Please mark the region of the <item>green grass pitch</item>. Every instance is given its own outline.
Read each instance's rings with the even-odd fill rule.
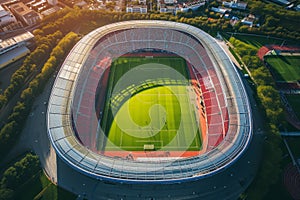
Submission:
[[[104,132],[108,139],[104,143],[98,140],[98,149],[108,151],[120,150],[135,151],[144,151],[144,144],[154,145],[155,150],[178,151],[197,151],[201,149],[201,132],[195,111],[196,108],[192,102],[196,98],[188,81],[188,76],[185,59],[177,57],[159,57],[151,58],[129,57],[120,57],[112,62],[108,84],[108,91],[101,125]],[[120,91],[121,94],[127,94],[127,96],[121,95],[113,97],[111,93],[118,80],[127,72],[143,64],[150,64],[156,63],[163,64],[167,67],[156,68],[149,65],[152,72],[156,70],[159,75],[156,79],[147,80],[139,85],[125,85]],[[182,75],[181,77],[168,77],[169,73],[174,69]]]
[[[295,81],[300,80],[300,56],[286,56],[278,55],[276,56],[273,55],[269,56],[265,56],[265,61],[271,65],[272,70],[274,73],[276,77],[276,81]]]
[[[287,96],[288,101],[297,117],[298,117],[299,120],[300,118],[300,95],[298,94],[289,94],[291,95],[285,94],[286,98]]]

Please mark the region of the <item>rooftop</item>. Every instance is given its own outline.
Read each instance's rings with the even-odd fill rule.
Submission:
[[[25,16],[23,17],[27,17],[38,16],[38,12],[37,14],[36,12],[32,10],[23,3],[22,2],[18,2],[18,3],[12,5],[9,7],[20,15]]]
[[[32,33],[29,32],[25,32],[25,33],[18,35],[14,37],[9,38],[4,40],[0,40],[0,50],[4,48],[6,48],[16,44],[20,42],[26,41],[33,38],[34,37]]]

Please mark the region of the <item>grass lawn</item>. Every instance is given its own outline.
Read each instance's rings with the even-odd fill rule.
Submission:
[[[164,87],[165,86],[148,89],[141,92],[129,99],[121,108],[114,119],[108,135],[109,141],[106,146],[106,150],[114,150],[114,146],[120,147],[125,150],[136,150],[143,151],[143,144],[154,144],[157,151],[164,146],[164,150],[172,151],[173,150],[199,150],[201,145],[200,142],[198,125],[193,113],[185,85],[183,86],[172,86]],[[172,94],[176,91],[176,95]]]
[[[300,80],[300,56],[278,56],[270,55],[272,56],[267,56],[265,57],[265,61],[270,64],[275,75],[277,81],[295,81]]]
[[[58,187],[50,182],[47,178],[42,171],[40,171],[17,190],[16,193],[17,194],[16,199],[23,200],[39,199],[48,200],[60,200],[58,199],[65,200],[69,200],[76,199],[76,195],[73,194],[63,189]]]
[[[300,147],[299,149],[300,143],[300,138],[298,137],[287,137],[287,140],[292,152],[296,159],[300,159]]]
[[[234,37],[248,44],[250,44],[258,48],[258,49],[265,45],[272,44],[274,44],[281,45],[284,40],[275,39],[266,37],[257,36],[235,35]]]
[[[282,142],[281,148],[283,152],[283,156],[280,164],[281,166],[281,171],[278,178],[277,182],[272,185],[271,185],[269,190],[265,196],[264,199],[281,200],[292,200],[291,196],[287,190],[285,186],[283,181],[284,175],[284,170],[287,166],[287,165],[291,163],[292,161],[284,144]],[[289,137],[287,138],[286,138],[289,144],[290,145],[291,145],[289,141],[290,137]]]
[[[104,145],[97,145],[102,150],[119,150],[140,151],[144,151],[144,145],[154,145],[154,150],[180,151],[185,150],[190,150],[195,151],[201,148],[200,130],[195,113],[195,108],[191,102],[194,98],[193,93],[189,84],[185,61],[181,58],[176,57],[142,58],[121,57],[114,61],[111,68],[108,87],[108,92],[106,100],[106,104],[101,123],[105,133],[108,139]],[[129,74],[132,69],[146,76],[128,83],[121,84],[117,90],[117,94],[112,92],[117,83],[122,77],[126,73],[133,77],[136,77],[135,73]],[[143,64],[147,64],[146,67],[140,68],[138,67]]]
[[[235,34],[237,35],[233,35],[233,37],[243,42],[251,45],[257,48],[258,49],[265,45],[275,44],[280,45],[281,45],[284,40],[282,39],[277,39],[269,38],[265,36],[255,36],[243,35],[239,35]],[[224,33],[222,34],[228,41],[231,36],[231,34]],[[283,43],[286,45],[290,43],[288,42]],[[293,44],[292,42],[291,44]]]
[[[300,118],[300,95],[293,94],[289,95],[288,94],[284,95],[287,97],[288,101],[292,108],[293,108],[294,112],[298,118],[299,120]]]

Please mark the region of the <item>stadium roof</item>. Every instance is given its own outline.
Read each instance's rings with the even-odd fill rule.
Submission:
[[[192,26],[180,23],[173,22],[148,20],[146,21],[129,21],[116,23],[101,27],[93,31],[80,40],[71,51],[62,66],[55,81],[49,102],[47,115],[48,131],[51,142],[55,149],[58,156],[75,169],[94,178],[122,182],[155,182],[159,183],[172,182],[179,182],[187,180],[203,178],[229,166],[237,160],[247,148],[252,135],[252,119],[251,112],[247,95],[239,75],[231,61],[224,51],[213,38],[201,30]],[[114,44],[108,41],[99,44],[99,40],[108,34],[116,31],[132,29],[132,33],[141,28],[152,29],[172,30],[187,33],[197,39],[199,43],[187,45],[185,41],[170,42],[169,44],[176,43],[182,45],[182,47],[194,52],[197,57],[191,58],[179,49],[171,49],[188,60],[192,63],[194,59],[199,61],[205,59],[194,50],[199,45],[203,45],[212,64],[211,66],[204,66],[204,68],[214,70],[218,79],[221,83],[221,93],[223,94],[229,114],[229,128],[225,139],[216,147],[201,155],[189,158],[173,160],[144,161],[142,160],[136,161],[104,156],[96,153],[81,144],[76,137],[74,132],[72,111],[76,90],[81,87],[79,78],[86,72],[87,68],[92,68],[93,66],[88,60],[90,53],[97,43],[101,48],[98,53],[102,55],[106,53],[101,51],[110,49]],[[125,51],[129,50],[135,50],[138,43],[132,42]],[[128,44],[128,41],[117,41],[121,50],[121,43]],[[140,41],[142,47],[144,42],[149,45],[151,40],[147,41]],[[127,38],[133,42],[136,38],[133,34],[132,39]],[[115,52],[117,55],[125,52]],[[166,44],[164,48],[169,48]]]

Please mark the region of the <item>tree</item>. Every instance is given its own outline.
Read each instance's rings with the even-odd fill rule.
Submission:
[[[14,191],[12,189],[4,188],[0,188],[0,195],[1,193],[0,198],[0,200],[13,200],[14,198]]]
[[[7,102],[7,97],[4,95],[0,94],[0,108],[2,108]]]
[[[1,185],[7,188],[13,189],[18,187],[18,180],[19,178],[18,173],[15,167],[13,166],[10,167],[4,172],[3,177],[1,181]]]
[[[248,189],[247,194],[247,199],[264,200],[265,196],[269,190],[270,186],[271,185],[277,182],[281,170],[280,169],[280,164],[282,156],[282,151],[280,147],[280,138],[278,132],[278,130],[275,126],[275,129],[270,127],[267,130],[266,134],[268,138],[266,142],[264,144],[264,154],[262,164],[259,171],[255,180]]]
[[[15,163],[5,171],[1,180],[1,186],[7,188],[11,189],[15,189],[17,188],[29,179],[40,170],[40,165],[38,157],[29,153],[30,154],[26,154],[26,156],[19,161]]]
[[[266,111],[266,113],[271,123],[275,124],[279,124],[283,118],[283,110],[282,106],[278,92],[273,86],[267,85],[262,85],[257,87],[257,93],[260,99],[262,104],[264,107]]]
[[[5,149],[11,145],[13,136],[15,135],[17,131],[16,130],[17,123],[15,121],[11,121],[3,126],[0,132],[0,151],[1,153],[3,149]],[[3,153],[2,156],[4,156]]]
[[[34,95],[31,87],[29,87],[24,90],[23,91],[21,94],[21,97],[22,101],[27,102],[31,102],[33,99]]]
[[[258,14],[256,15],[263,13],[264,7],[265,4],[263,2],[259,1],[251,1],[249,6],[250,6],[250,12],[254,14]]]
[[[265,67],[258,67],[258,68],[253,70],[251,73],[252,77],[253,77],[254,81],[257,85],[271,85],[273,82],[273,80],[267,68]]]

